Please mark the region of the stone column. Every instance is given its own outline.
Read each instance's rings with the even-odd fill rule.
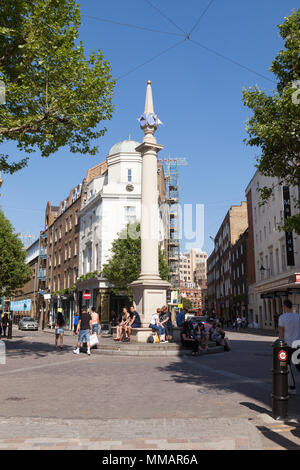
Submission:
[[[162,280],[159,275],[158,245],[159,241],[159,217],[158,198],[157,175],[157,152],[161,150],[164,146],[157,144],[154,134],[160,122],[154,112],[151,86],[151,82],[148,81],[146,94],[145,111],[140,120],[140,125],[145,134],[142,144],[135,149],[142,154],[142,197],[141,201],[142,205],[141,216],[141,272],[139,278],[131,284],[133,291],[133,297],[136,308],[141,317],[142,326],[148,327],[152,314],[156,312],[156,309],[166,304],[166,292],[169,287],[169,283]]]

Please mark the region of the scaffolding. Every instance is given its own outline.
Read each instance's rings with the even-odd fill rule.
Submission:
[[[168,265],[170,273],[170,277],[171,291],[177,291],[176,299],[180,299],[180,219],[179,196],[179,177],[178,166],[187,166],[187,162],[186,158],[170,158],[159,160],[159,162],[163,162],[165,166],[165,175],[168,212],[168,234],[167,247]]]

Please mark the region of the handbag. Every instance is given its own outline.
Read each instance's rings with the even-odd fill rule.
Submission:
[[[97,345],[98,343],[99,345],[99,342],[98,338],[96,334],[92,334],[90,337],[90,347],[93,347]]]

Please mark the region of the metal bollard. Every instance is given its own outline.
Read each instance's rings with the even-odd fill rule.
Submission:
[[[9,320],[8,325],[8,330],[7,339],[12,339],[12,320]]]
[[[274,419],[279,420],[285,420],[288,416],[288,401],[289,397],[288,390],[288,365],[287,361],[288,357],[287,349],[288,347],[284,340],[278,339],[273,343],[273,355],[272,386],[272,415]]]

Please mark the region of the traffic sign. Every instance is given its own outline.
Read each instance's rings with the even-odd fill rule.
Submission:
[[[85,292],[83,293],[83,297],[85,300],[89,300],[91,297],[91,293],[89,292]]]

